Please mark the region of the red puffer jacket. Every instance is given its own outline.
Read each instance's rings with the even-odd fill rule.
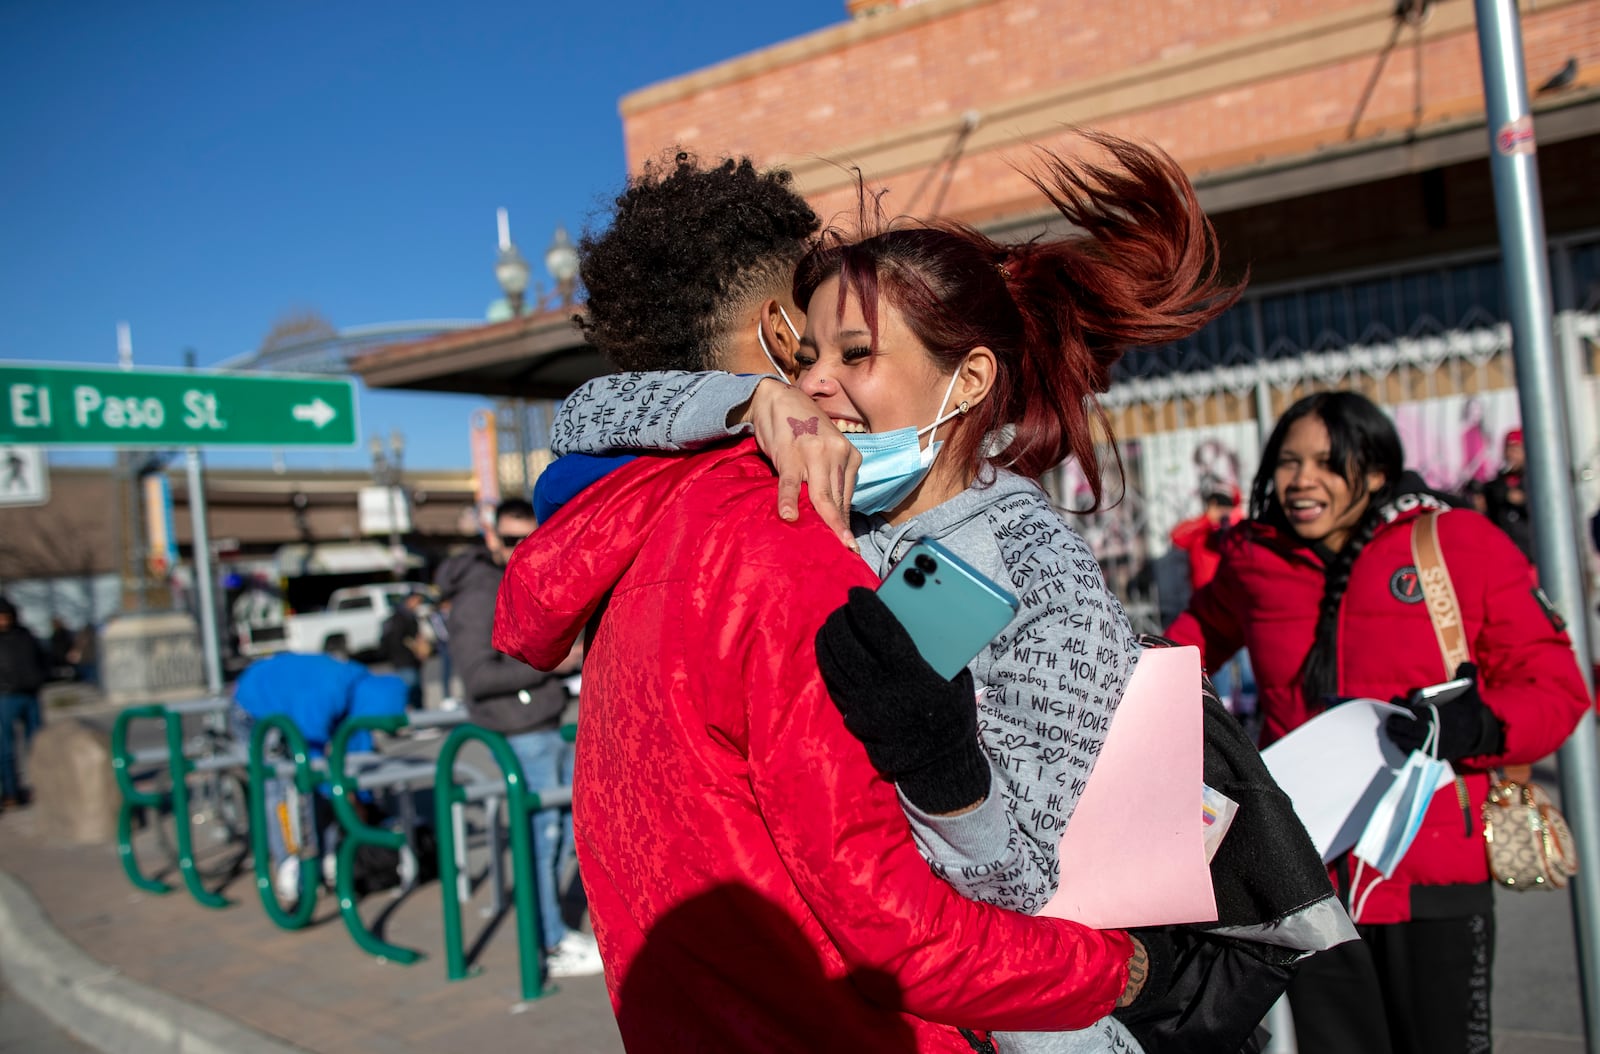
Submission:
[[[851,586],[877,584],[867,565],[844,549],[805,504],[797,525],[776,518],[772,471],[747,442],[696,456],[639,458],[590,487],[516,549],[500,593],[495,646],[540,668],[558,663],[609,589],[615,589],[585,662],[574,807],[579,859],[613,1004],[629,1051],[810,1051],[822,1050],[971,1051],[957,1029],[1061,1030],[1084,1027],[1109,1012],[1126,983],[1127,935],[1025,916],[959,898],[916,853],[893,787],[878,778],[829,699],[816,668],[813,635]]]
[[[1483,698],[1505,727],[1504,754],[1466,759],[1454,766],[1466,785],[1470,803],[1465,818],[1454,785],[1436,792],[1418,835],[1392,878],[1367,889],[1378,873],[1367,867],[1351,901],[1362,905],[1358,923],[1386,923],[1467,913],[1447,888],[1489,881],[1480,817],[1489,784],[1484,769],[1494,765],[1533,762],[1556,750],[1571,732],[1586,707],[1583,683],[1567,636],[1550,619],[1531,585],[1526,559],[1500,530],[1475,512],[1455,510],[1438,517],[1439,544],[1457,594]],[[1264,721],[1263,745],[1274,741],[1310,719],[1300,686],[1300,669],[1313,641],[1324,584],[1324,565],[1312,550],[1256,522],[1246,522],[1228,534],[1217,575],[1166,632],[1174,641],[1201,646],[1207,668],[1216,669],[1241,646],[1249,647]],[[1338,615],[1338,695],[1386,700],[1449,678],[1418,582],[1411,550],[1412,523],[1420,513],[1442,506],[1429,495],[1404,495],[1384,511],[1387,519],[1355,560]],[[1337,884],[1350,865],[1336,860],[1333,872]]]

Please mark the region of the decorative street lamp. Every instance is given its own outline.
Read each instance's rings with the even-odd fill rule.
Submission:
[[[558,225],[552,242],[545,255],[546,268],[555,281],[560,307],[566,307],[572,305],[579,265],[578,254],[564,227]]]
[[[499,250],[494,269],[496,278],[505,295],[512,317],[520,317],[530,276],[530,267],[510,238],[507,209],[500,207],[497,211]]]

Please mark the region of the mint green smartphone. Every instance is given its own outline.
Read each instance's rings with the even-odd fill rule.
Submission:
[[[877,594],[906,629],[925,660],[942,676],[950,680],[1001,632],[1020,608],[1016,598],[929,537],[918,540],[878,587]]]

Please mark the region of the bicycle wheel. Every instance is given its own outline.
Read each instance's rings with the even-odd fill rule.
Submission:
[[[191,847],[197,872],[207,880],[230,877],[240,870],[250,852],[248,788],[242,777],[236,772],[211,772],[191,784],[189,799]],[[170,811],[165,811],[157,820],[155,828],[163,853],[175,870],[178,865],[176,822]]]

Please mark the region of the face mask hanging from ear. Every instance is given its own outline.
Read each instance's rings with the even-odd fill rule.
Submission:
[[[846,433],[845,438],[855,446],[862,456],[851,504],[853,509],[868,515],[888,511],[899,505],[926,477],[944,441],[933,439],[924,450],[920,443],[920,437],[968,410],[965,401],[947,414],[943,412],[960,374],[959,368],[952,377],[940,405],[940,414],[933,423],[918,430],[910,426],[882,433]]]
[[[789,380],[789,375],[778,363],[765,338],[763,328],[759,318],[757,324],[757,339],[763,353],[773,370],[773,375],[787,384]],[[783,320],[798,345],[800,336],[783,306],[778,304],[778,309]]]
[[[1437,757],[1439,725],[1437,707],[1430,705],[1432,719],[1429,731],[1421,749],[1410,752],[1392,783],[1378,801],[1352,852],[1357,857],[1376,869],[1386,878],[1391,877],[1419,831],[1426,811],[1436,790],[1454,780],[1453,766]]]

